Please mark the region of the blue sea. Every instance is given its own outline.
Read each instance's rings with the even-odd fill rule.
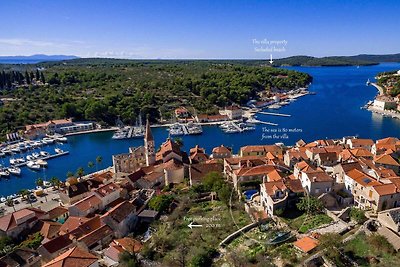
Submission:
[[[380,139],[389,136],[400,136],[400,120],[384,117],[360,108],[377,95],[377,91],[374,87],[366,86],[367,79],[373,80],[377,73],[387,71],[400,69],[400,63],[386,63],[374,66],[358,67],[293,67],[287,68],[308,73],[313,76],[314,80],[309,90],[317,94],[309,95],[300,98],[291,104],[273,112],[288,114],[292,117],[279,117],[261,114],[256,117],[260,120],[277,123],[278,126],[257,125],[257,130],[240,134],[225,134],[217,127],[213,126],[203,127],[203,134],[196,136],[183,136],[184,150],[188,151],[192,147],[198,144],[210,153],[213,147],[223,144],[232,147],[236,153],[241,146],[252,144],[270,144],[281,142],[290,145],[300,139],[307,141],[325,138],[340,138],[344,136],[357,135],[364,138]],[[8,180],[4,179],[0,180],[0,196],[6,196],[25,188],[34,188],[36,179],[40,178],[49,179],[54,176],[64,180],[68,171],[74,172],[81,166],[88,172],[95,171],[96,167],[88,169],[88,161],[95,162],[96,156],[102,156],[103,162],[97,168],[103,168],[112,165],[112,154],[127,153],[129,147],[142,145],[144,141],[140,139],[120,140],[111,140],[112,132],[72,136],[68,138],[69,142],[63,145],[58,145],[61,149],[70,151],[69,155],[49,160],[49,166],[45,171],[35,172],[23,167],[21,178],[11,176]],[[167,128],[154,128],[153,133],[157,147],[168,137]],[[55,144],[43,148],[54,154]],[[9,158],[2,158],[2,165],[8,165]]]

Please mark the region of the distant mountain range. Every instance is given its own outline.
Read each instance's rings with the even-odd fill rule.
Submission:
[[[375,65],[384,62],[400,62],[400,53],[396,54],[380,55],[373,55],[363,54],[352,56],[334,56],[324,57],[300,56],[295,56],[279,59],[274,60],[273,66],[355,66],[359,65],[362,66]]]
[[[67,60],[76,59],[80,57],[69,55],[55,55],[35,54],[37,55],[25,56],[0,56],[0,63],[7,64],[31,64],[48,61],[56,61]]]

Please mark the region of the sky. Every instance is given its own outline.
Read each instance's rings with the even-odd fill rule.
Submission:
[[[337,0],[266,0],[262,1],[250,0],[184,0],[180,1],[170,0],[108,0],[0,0],[0,56],[14,55],[53,54],[73,55],[84,57],[95,57],[167,59],[253,59],[278,58],[296,55],[324,56],[366,54],[387,54],[400,52],[400,5],[398,1],[372,0],[347,1]]]

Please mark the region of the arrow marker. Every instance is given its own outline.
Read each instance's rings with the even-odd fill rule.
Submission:
[[[203,225],[195,224],[194,225],[192,221],[188,226],[191,230],[192,229],[196,227],[203,227]]]
[[[272,64],[273,64],[272,55],[273,54],[270,54],[270,58],[269,63]]]

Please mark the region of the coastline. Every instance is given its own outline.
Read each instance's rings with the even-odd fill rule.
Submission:
[[[389,117],[397,119],[400,119],[400,112],[398,112],[387,110],[380,110],[375,108],[371,106],[368,106],[366,109],[371,112],[374,113],[379,114],[385,117]]]
[[[368,84],[374,87],[379,91],[379,95],[384,95],[384,89],[380,86],[375,83],[371,82]]]
[[[100,132],[104,132],[115,131],[119,129],[118,127],[113,127],[109,128],[101,129],[96,129],[87,131],[83,131],[70,133],[65,134],[64,136],[72,136],[84,134],[96,133]]]
[[[386,117],[390,117],[396,119],[400,119],[400,112],[398,112],[391,110],[383,110],[375,108],[373,103],[374,101],[378,96],[383,96],[385,95],[384,90],[385,89],[377,84],[378,83],[369,82],[367,84],[368,87],[370,85],[376,88],[379,92],[379,94],[371,101],[372,103],[367,103],[369,104],[365,105],[365,109],[373,113],[382,115],[382,116]]]

